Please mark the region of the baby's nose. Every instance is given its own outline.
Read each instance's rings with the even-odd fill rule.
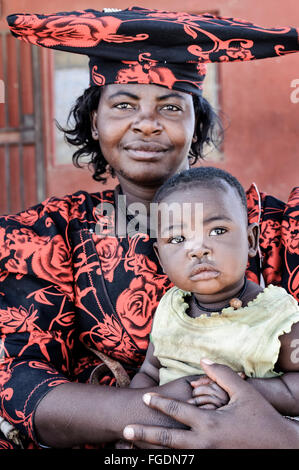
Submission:
[[[197,258],[202,258],[206,256],[207,257],[211,254],[211,250],[207,247],[202,244],[197,244],[190,247],[189,252],[189,257],[192,258],[196,257]]]

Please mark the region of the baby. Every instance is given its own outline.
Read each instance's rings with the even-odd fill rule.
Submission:
[[[249,258],[257,254],[259,230],[256,223],[248,225],[246,195],[240,183],[229,173],[213,167],[200,167],[179,173],[168,180],[158,191],[153,202],[158,204],[156,253],[165,272],[174,285],[161,299],[154,318],[147,355],[142,366],[131,382],[130,387],[141,388],[165,383],[184,376],[201,375],[195,380],[191,381],[193,397],[188,402],[204,408],[217,408],[227,403],[228,397],[224,390],[203,374],[200,364],[202,358],[228,365],[253,384],[281,414],[292,416],[299,415],[299,360],[295,348],[299,334],[299,308],[296,300],[281,287],[270,285],[264,289],[244,276]]]

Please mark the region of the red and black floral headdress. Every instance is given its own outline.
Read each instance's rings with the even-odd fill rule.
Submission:
[[[133,7],[125,10],[107,11],[84,10],[46,15],[28,14],[15,14],[8,16],[7,20],[13,34],[24,41],[45,47],[88,55],[90,59],[90,84],[100,86],[113,83],[121,84],[128,83],[156,84],[187,92],[200,93],[206,70],[206,63],[214,62],[244,61],[284,55],[299,50],[298,29],[288,27],[268,29],[242,20],[215,16],[210,14],[196,15],[183,12],[169,12]]]

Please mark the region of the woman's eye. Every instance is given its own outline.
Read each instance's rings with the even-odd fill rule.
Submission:
[[[221,235],[227,232],[227,229],[221,228],[215,228],[211,230],[210,235],[211,236],[216,236]]]
[[[169,104],[165,105],[161,108],[164,110],[169,111],[175,111],[173,112],[181,111],[181,110],[178,106]]]
[[[172,237],[169,239],[169,243],[174,244],[182,243],[185,239],[183,236],[174,236],[176,237]]]
[[[129,103],[123,102],[125,103],[121,103],[114,105],[115,108],[120,109],[133,109],[133,106]]]

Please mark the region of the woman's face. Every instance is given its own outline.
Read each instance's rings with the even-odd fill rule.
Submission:
[[[132,84],[120,85],[112,84],[104,87],[101,96],[97,111],[93,112],[92,119],[93,138],[98,139],[103,154],[106,160],[114,170],[119,179],[125,179],[136,184],[151,187],[159,186],[172,175],[180,170],[188,168],[188,154],[194,134],[195,124],[195,119],[192,95],[155,85]]]

